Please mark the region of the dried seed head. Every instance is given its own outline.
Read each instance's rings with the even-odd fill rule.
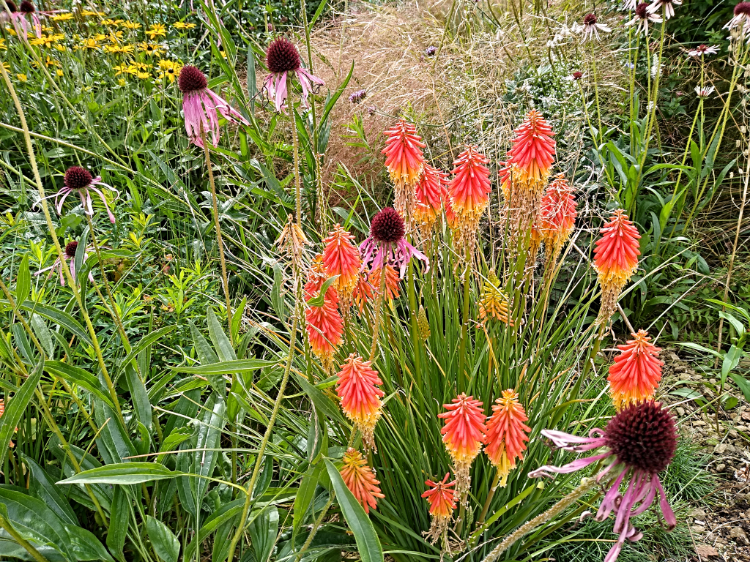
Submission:
[[[205,75],[197,68],[191,65],[186,65],[181,69],[177,84],[184,95],[190,92],[202,90],[207,88],[207,80]]]
[[[64,181],[65,186],[71,189],[82,189],[87,187],[92,183],[93,179],[92,174],[84,168],[77,166],[72,166],[65,172]]]
[[[299,53],[296,47],[286,38],[280,37],[271,42],[267,49],[266,58],[267,67],[271,73],[277,74],[299,70],[301,63]]]
[[[402,239],[405,233],[404,221],[397,211],[391,207],[387,207],[375,215],[372,220],[370,232],[372,237],[379,243],[394,243]]]
[[[5,0],[5,3],[9,11],[9,12],[14,13],[17,11],[17,7],[15,3],[11,0]]]
[[[79,241],[70,241],[65,247],[65,248],[64,252],[66,257],[72,259],[75,257],[77,248],[79,243],[77,242]]]

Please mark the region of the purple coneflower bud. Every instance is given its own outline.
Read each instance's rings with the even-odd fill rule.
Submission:
[[[365,99],[366,97],[366,90],[363,89],[361,90],[356,91],[349,96],[349,99],[351,103],[359,103]]]
[[[35,12],[36,10],[33,4],[28,0],[23,0],[20,5],[19,7],[19,11],[25,14],[31,14]]]
[[[426,50],[425,52],[426,56],[433,56],[435,55],[437,51],[437,47],[433,46],[429,46]]]
[[[585,16],[583,22],[584,20],[584,25],[590,26],[591,25],[595,25],[597,22],[597,17],[594,13],[590,13]]]
[[[70,259],[75,258],[76,252],[79,242],[77,241],[72,241],[67,243],[64,250],[65,256]]]
[[[582,78],[583,74],[581,71],[577,71],[573,72],[572,76],[574,80],[579,80]]]
[[[402,239],[405,233],[405,227],[403,219],[397,211],[393,208],[387,207],[375,215],[372,220],[370,234],[378,243],[394,243]]]
[[[612,418],[606,427],[606,444],[620,462],[649,474],[656,474],[666,469],[674,456],[677,443],[677,437],[673,415],[659,404],[652,402],[647,402],[636,406],[628,407]]]
[[[285,38],[281,37],[271,42],[267,50],[266,57],[267,66],[270,72],[276,74],[299,70],[301,63],[299,53],[295,45]]]
[[[83,189],[89,186],[93,180],[93,176],[89,171],[82,167],[76,166],[72,166],[65,172],[64,181],[65,186],[70,189]]]
[[[191,65],[186,65],[182,67],[178,80],[178,85],[182,93],[185,94],[191,92],[203,90],[207,88],[207,80],[205,75],[197,68]]]

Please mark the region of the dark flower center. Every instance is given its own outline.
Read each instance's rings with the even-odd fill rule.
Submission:
[[[587,26],[595,25],[597,22],[597,17],[595,14],[592,13],[588,14],[584,17],[584,24]]]
[[[297,48],[287,39],[280,37],[271,42],[267,49],[266,58],[267,67],[271,73],[278,74],[291,71],[295,71],[299,69],[301,64],[300,57]]]
[[[579,80],[581,77],[582,79],[583,74],[581,71],[575,71],[572,75],[574,79],[575,80]]]
[[[642,19],[648,19],[648,8],[649,4],[646,2],[642,2],[636,6],[635,11],[636,16]]]
[[[386,243],[395,243],[402,239],[405,233],[404,221],[395,209],[387,207],[375,215],[372,220],[370,234],[377,242]]]
[[[71,258],[71,259],[75,257],[77,248],[79,243],[77,242],[79,241],[70,241],[65,247],[65,255],[67,258]]]
[[[183,94],[196,91],[202,90],[207,88],[207,80],[205,75],[197,68],[191,65],[182,66],[178,80],[178,85]]]
[[[11,1],[13,0],[6,0],[5,3],[8,9],[11,13],[15,13],[17,10],[15,3]]]
[[[650,401],[635,405],[631,405],[624,409],[611,419],[606,428],[606,442],[618,461],[629,467],[651,474],[655,474],[664,470],[670,463],[674,455],[677,443],[677,436],[675,423],[671,413],[662,408],[661,404]]]
[[[696,49],[696,51],[700,53],[704,53],[708,48],[707,45],[703,44],[700,44]]]
[[[77,166],[72,166],[65,172],[64,181],[65,186],[71,189],[82,189],[87,187],[92,183],[93,179],[92,174],[84,168]]]
[[[31,14],[35,12],[36,11],[34,5],[28,0],[23,0],[20,5],[19,8],[20,11],[25,14]]]
[[[735,6],[734,11],[734,15],[745,15],[750,16],[750,2],[740,2]]]

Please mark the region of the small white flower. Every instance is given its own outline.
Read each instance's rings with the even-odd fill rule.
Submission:
[[[653,14],[663,7],[664,18],[667,20],[675,15],[674,6],[678,6],[682,4],[682,0],[653,0],[652,4],[649,6],[648,11]]]
[[[610,27],[604,24],[598,23],[598,19],[596,15],[591,13],[584,17],[583,25],[577,24],[573,26],[574,31],[578,33],[582,33],[584,41],[594,37],[599,41],[599,32],[608,33],[612,31]]]
[[[705,98],[706,98],[713,93],[715,87],[709,86],[701,88],[700,86],[696,86],[695,91],[698,97]]]
[[[637,32],[642,32],[647,35],[649,23],[660,23],[664,20],[659,15],[649,11],[649,4],[646,2],[640,2],[635,8],[635,13],[633,18],[624,25],[629,26],[638,25]]]
[[[711,55],[717,54],[719,49],[718,45],[709,46],[702,44],[694,49],[688,51],[688,56],[695,58]]]
[[[729,30],[739,29],[745,35],[750,35],[750,2],[740,2],[735,6],[733,18],[724,26],[724,29],[731,29]]]

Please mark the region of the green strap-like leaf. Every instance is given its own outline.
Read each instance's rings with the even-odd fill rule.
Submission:
[[[109,484],[128,485],[174,478],[183,474],[179,472],[170,470],[162,464],[145,462],[130,462],[128,463],[119,463],[107,465],[84,471],[64,480],[58,482],[58,484]]]
[[[4,463],[5,456],[9,450],[10,443],[14,432],[25,410],[33,395],[42,375],[44,362],[40,361],[35,367],[31,374],[23,384],[17,393],[9,400],[4,413],[0,418],[0,465]]]
[[[255,359],[246,359],[244,360],[225,361],[212,364],[191,367],[187,366],[179,366],[171,368],[175,371],[186,373],[202,375],[221,375],[235,373],[251,372],[257,370],[276,364],[275,362]]]

